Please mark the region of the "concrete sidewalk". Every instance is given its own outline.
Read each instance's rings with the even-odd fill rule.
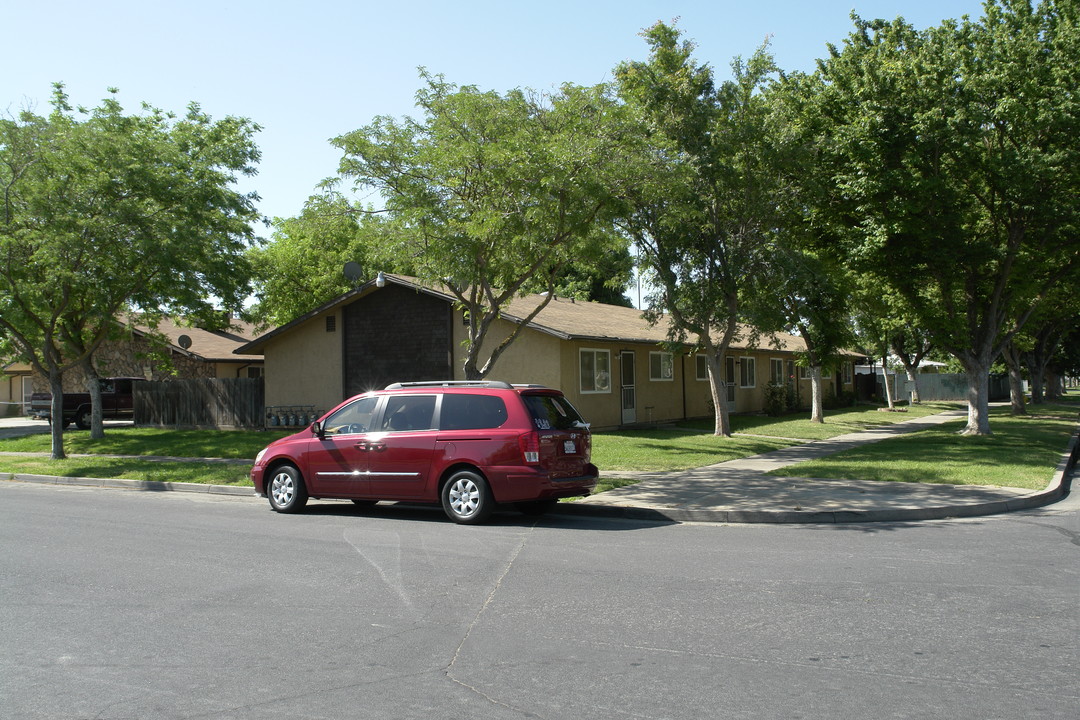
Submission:
[[[555,513],[693,522],[768,523],[827,523],[920,520],[988,515],[1041,506],[1061,499],[1068,491],[1068,476],[1078,455],[1076,434],[1046,489],[1036,492],[1026,489],[970,485],[962,486],[919,483],[862,481],[769,476],[768,471],[963,418],[967,411],[952,411],[933,416],[912,419],[884,428],[859,432],[686,471],[659,473],[609,472],[608,476],[640,478],[642,482],[570,503],[561,503]]]

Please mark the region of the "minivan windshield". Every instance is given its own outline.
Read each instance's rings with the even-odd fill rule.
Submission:
[[[537,430],[571,430],[584,428],[586,425],[577,411],[563,396],[535,394],[522,396],[533,420],[534,425]]]

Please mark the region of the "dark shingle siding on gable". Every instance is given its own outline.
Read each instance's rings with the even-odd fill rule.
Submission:
[[[389,285],[346,306],[343,314],[344,390],[347,397],[395,382],[451,379],[451,306],[446,301],[396,285]]]

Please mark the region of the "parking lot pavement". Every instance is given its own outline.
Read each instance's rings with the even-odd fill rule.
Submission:
[[[0,438],[16,437],[26,435],[38,433],[45,433],[49,432],[50,427],[47,422],[23,416],[15,417],[0,417]]]

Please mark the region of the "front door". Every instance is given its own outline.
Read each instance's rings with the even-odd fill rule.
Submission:
[[[367,495],[369,490],[369,435],[373,432],[372,421],[379,398],[367,396],[345,406],[323,421],[323,437],[315,437],[310,441],[307,459],[307,481],[310,493],[317,497],[361,497]]]
[[[636,423],[636,374],[635,353],[631,351],[623,351],[620,356],[621,360],[621,391],[622,425]]]
[[[735,389],[736,367],[735,357],[725,357],[725,375],[726,397],[729,413],[735,410]]]

